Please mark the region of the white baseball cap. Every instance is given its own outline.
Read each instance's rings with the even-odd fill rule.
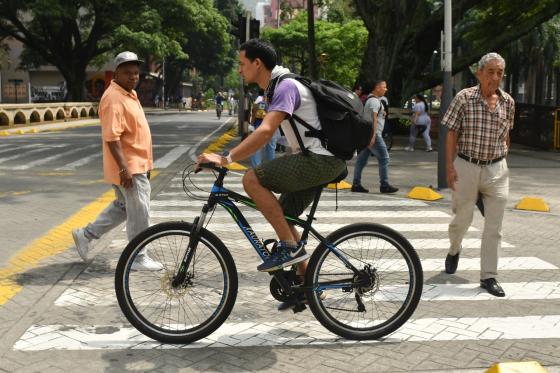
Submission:
[[[138,58],[137,54],[134,53],[129,51],[125,51],[120,53],[115,57],[114,62],[114,67],[115,69],[119,66],[124,63],[133,62],[140,64],[144,62]]]

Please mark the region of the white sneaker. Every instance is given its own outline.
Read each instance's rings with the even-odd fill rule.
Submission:
[[[415,149],[409,146],[406,146],[404,149],[406,151],[411,152],[415,151],[413,150]]]
[[[131,267],[132,270],[139,271],[158,271],[164,269],[163,265],[159,262],[151,258],[146,254],[139,254],[136,258]]]
[[[428,152],[432,152],[433,150],[430,146],[428,149],[427,147],[425,151]]]
[[[72,236],[75,243],[75,246],[78,252],[78,253],[84,262],[87,261],[88,254],[89,248],[89,243],[90,241],[85,235],[83,227],[78,229],[73,229],[72,232]]]

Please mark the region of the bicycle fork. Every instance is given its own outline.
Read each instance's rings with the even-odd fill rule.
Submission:
[[[176,288],[180,287],[184,285],[185,281],[188,281],[187,277],[188,273],[187,269],[189,268],[190,264],[194,257],[196,252],[196,248],[199,241],[201,228],[203,227],[206,217],[207,213],[209,209],[208,205],[204,205],[200,216],[195,218],[193,222],[193,229],[191,233],[189,242],[187,248],[177,272],[174,276],[172,283],[172,287]],[[191,276],[192,278],[194,275],[194,267]]]

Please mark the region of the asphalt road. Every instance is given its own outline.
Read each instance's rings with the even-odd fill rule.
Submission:
[[[0,220],[0,266],[4,265],[15,252],[61,223],[74,213],[111,188],[103,180],[100,132],[100,127],[95,125],[54,132],[48,132],[0,138]],[[189,149],[229,120],[231,123],[230,117],[225,116],[219,121],[213,113],[182,113],[178,114],[148,114],[153,140],[154,161],[161,176],[169,169],[181,166],[176,162],[173,166],[173,162],[185,156]],[[153,182],[157,184],[157,177]]]

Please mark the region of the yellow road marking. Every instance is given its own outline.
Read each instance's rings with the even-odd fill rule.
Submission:
[[[17,275],[23,273],[29,269],[35,267],[42,260],[49,257],[63,252],[73,245],[73,240],[71,234],[71,230],[75,228],[84,226],[95,218],[114,198],[114,192],[110,190],[94,201],[80,210],[60,225],[50,230],[47,234],[31,243],[9,259],[6,267],[0,269],[0,305],[5,303],[14,296],[21,291],[22,287],[12,279]]]
[[[41,172],[37,174],[40,176],[70,176],[75,174],[72,172]]]
[[[38,265],[40,261],[49,257],[62,253],[74,245],[71,233],[72,229],[85,226],[96,218],[99,214],[110,202],[114,200],[114,191],[110,190],[88,205],[82,208],[63,223],[47,232],[47,234],[31,243],[9,259],[7,264],[4,268],[0,268],[0,306],[4,304],[23,289],[14,279],[15,276],[24,272]],[[232,139],[236,129],[232,129],[219,138],[221,148]],[[151,172],[152,180],[160,173],[157,169]]]

